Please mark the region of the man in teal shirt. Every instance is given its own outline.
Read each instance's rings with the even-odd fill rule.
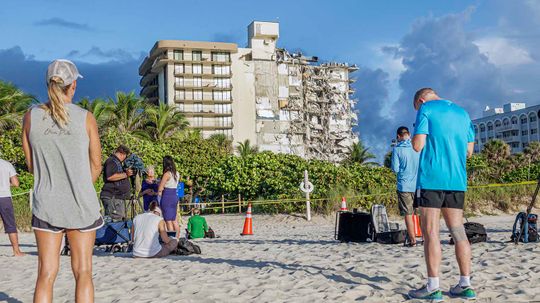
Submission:
[[[419,157],[419,153],[413,150],[408,127],[402,126],[397,129],[397,138],[398,142],[392,152],[392,169],[397,175],[397,186],[398,204],[400,215],[404,217],[408,235],[409,241],[405,246],[416,246],[416,240],[412,215],[414,214],[414,206],[415,194],[417,186],[417,177]]]
[[[416,93],[413,101],[414,107],[418,111],[415,126],[415,134],[412,141],[413,147],[416,151],[421,152],[418,176],[418,185],[421,191],[419,203],[424,239],[424,251],[428,275],[428,284],[420,289],[409,292],[409,297],[417,299],[425,299],[440,303],[443,299],[439,285],[439,271],[441,260],[441,248],[439,234],[439,225],[441,211],[455,244],[455,252],[460,272],[460,278],[458,284],[450,289],[450,295],[467,299],[476,299],[476,294],[470,284],[471,260],[471,250],[463,225],[463,216],[464,198],[467,187],[466,160],[472,154],[474,145],[474,130],[473,125],[468,114],[464,109],[450,101],[440,98],[432,88],[423,88]]]
[[[193,216],[190,217],[188,221],[187,228],[189,234],[189,238],[191,239],[204,238],[205,236],[205,232],[208,232],[208,226],[205,218],[201,216],[200,215],[200,210],[196,208],[196,209],[193,210]]]

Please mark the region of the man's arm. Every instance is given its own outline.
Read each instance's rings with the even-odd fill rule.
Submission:
[[[159,233],[162,240],[165,244],[168,244],[171,240],[166,231],[165,221],[163,220],[161,220],[158,227]]]
[[[415,134],[412,140],[413,149],[417,152],[421,152],[425,145],[427,135],[425,134],[417,134],[416,136]]]
[[[205,232],[208,232],[209,229],[208,226],[206,219],[203,217],[203,225]]]
[[[392,152],[391,163],[391,168],[393,172],[398,173],[399,171],[400,164],[399,161],[399,157],[398,157],[396,149],[394,148]]]
[[[11,177],[10,178],[10,182],[11,186],[15,187],[19,187],[20,184],[18,179],[16,175],[15,175]]]
[[[474,149],[474,142],[468,142],[467,147],[467,158],[469,158],[473,155]]]

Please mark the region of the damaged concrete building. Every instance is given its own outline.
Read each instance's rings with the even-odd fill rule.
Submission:
[[[159,101],[177,105],[180,110],[185,113],[192,127],[200,129],[205,137],[218,133],[225,134],[236,143],[248,139],[262,150],[294,154],[309,159],[317,159],[341,162],[349,153],[350,147],[359,140],[352,129],[358,119],[354,111],[354,100],[350,97],[353,92],[350,85],[354,80],[348,76],[358,67],[342,63],[318,63],[318,57],[307,57],[299,53],[291,53],[277,46],[279,23],[255,21],[248,26],[248,48],[238,48],[236,44],[215,42],[171,41],[158,41],[140,68],[142,90],[141,95],[154,102]]]

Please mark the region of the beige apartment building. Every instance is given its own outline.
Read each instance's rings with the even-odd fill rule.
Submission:
[[[357,119],[354,110],[354,101],[349,97],[353,92],[350,85],[353,81],[348,74],[358,68],[342,63],[317,64],[318,57],[306,57],[299,53],[291,53],[276,46],[279,35],[279,23],[255,21],[248,26],[248,48],[239,48],[233,43],[163,40],[156,43],[139,68],[142,89],[140,94],[151,102],[164,102],[178,107],[187,117],[191,127],[199,129],[205,137],[215,134],[225,134],[236,143],[248,139],[262,150],[294,154],[307,158],[323,159],[338,162],[344,159],[349,152],[349,147],[358,140],[352,129]]]

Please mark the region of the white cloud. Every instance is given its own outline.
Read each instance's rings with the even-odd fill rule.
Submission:
[[[499,37],[485,37],[473,42],[479,47],[481,53],[487,56],[488,60],[492,63],[498,66],[513,66],[531,63],[534,62],[527,50],[513,43],[507,39]]]

